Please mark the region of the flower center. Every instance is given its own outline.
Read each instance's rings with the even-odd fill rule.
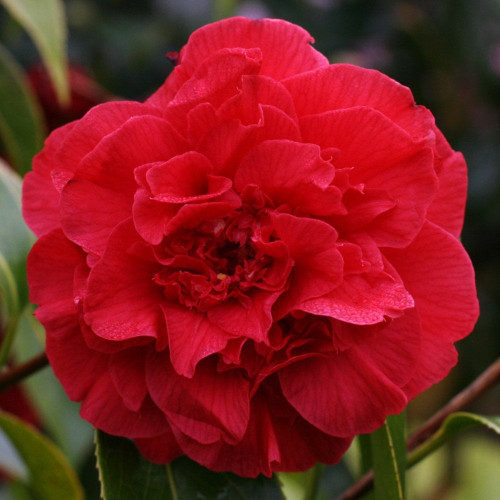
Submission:
[[[183,230],[165,238],[157,250],[158,257],[164,268],[154,276],[154,282],[163,287],[165,296],[171,300],[175,300],[189,308],[204,311],[222,302],[232,299],[244,303],[249,300],[247,294],[252,288],[261,286],[274,259],[266,254],[262,244],[261,230],[262,222],[260,215],[243,208],[226,218],[205,221],[195,229]]]

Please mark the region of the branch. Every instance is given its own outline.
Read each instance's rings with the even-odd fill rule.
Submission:
[[[407,448],[410,452],[423,442],[435,432],[449,415],[463,409],[500,381],[500,357],[474,381],[467,387],[457,395],[446,405],[432,416],[432,417],[413,434],[407,439]],[[335,500],[354,500],[361,497],[372,489],[374,476],[371,470]]]
[[[29,376],[48,365],[48,359],[45,352],[42,352],[28,361],[0,374],[0,392],[9,388]]]

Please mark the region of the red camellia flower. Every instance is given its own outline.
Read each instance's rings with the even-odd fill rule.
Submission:
[[[52,367],[72,400],[82,401],[81,416],[106,433],[132,438],[146,458],[162,464],[183,453],[213,470],[234,472],[244,476],[307,469],[316,462],[336,463],[355,434],[373,432],[389,414],[401,413],[410,399],[447,375],[458,359],[453,343],[472,331],[478,312],[472,265],[458,238],[463,221],[467,176],[463,156],[453,151],[435,125],[430,111],[416,105],[409,90],[379,72],[328,61],[309,44],[313,40],[303,29],[283,21],[231,18],[197,30],[179,54],[177,66],[161,88],[145,103],[113,102],[95,107],[81,119],[52,132],[24,184],[24,216],[39,238],[28,259],[30,294],[47,334],[47,351]]]

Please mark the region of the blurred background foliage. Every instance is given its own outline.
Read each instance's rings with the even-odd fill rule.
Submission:
[[[21,27],[4,10],[0,10],[0,40],[26,71],[38,98],[48,130],[81,116],[90,106],[112,98],[143,99],[161,84],[172,68],[165,56],[166,52],[179,50],[193,30],[209,22],[234,15],[283,18],[306,28],[316,39],[315,47],[328,56],[331,62],[346,62],[380,70],[411,88],[417,101],[432,110],[440,127],[454,148],[464,153],[469,165],[469,201],[462,240],[475,265],[481,306],[481,316],[475,332],[459,344],[460,362],[448,378],[412,402],[408,411],[410,431],[465,386],[498,357],[500,347],[500,0],[423,0],[417,1],[359,0],[65,0],[68,25],[71,102],[67,108],[60,107],[32,42]],[[500,490],[500,444],[493,434],[477,431],[451,443],[412,470],[408,478],[410,500],[496,500]],[[68,402],[48,369],[24,384],[32,403],[15,398],[27,418],[45,428],[78,469],[89,499],[98,498],[98,488],[92,452],[91,428],[77,418],[77,408]],[[356,474],[356,457],[353,449],[341,464],[327,470],[320,488],[325,499],[344,489]],[[40,333],[26,316],[20,326],[28,333],[18,336],[16,350],[20,361],[37,352]],[[471,410],[483,414],[500,413],[500,392],[498,387],[481,398]],[[299,498],[309,477],[305,475],[284,475],[285,486],[291,498]],[[12,498],[22,498],[17,489],[2,492]],[[12,405],[12,398],[5,398],[3,406]]]

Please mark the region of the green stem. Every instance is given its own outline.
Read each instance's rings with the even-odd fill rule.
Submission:
[[[174,477],[170,464],[166,464],[166,470],[167,476],[169,483],[171,494],[173,500],[179,500],[179,498],[175,481]]]
[[[324,470],[324,464],[317,463],[312,471],[311,476],[305,495],[304,500],[316,500],[318,492],[320,483]]]
[[[0,371],[7,362],[9,358],[17,330],[20,316],[16,314],[9,317],[2,342],[0,348]]]

